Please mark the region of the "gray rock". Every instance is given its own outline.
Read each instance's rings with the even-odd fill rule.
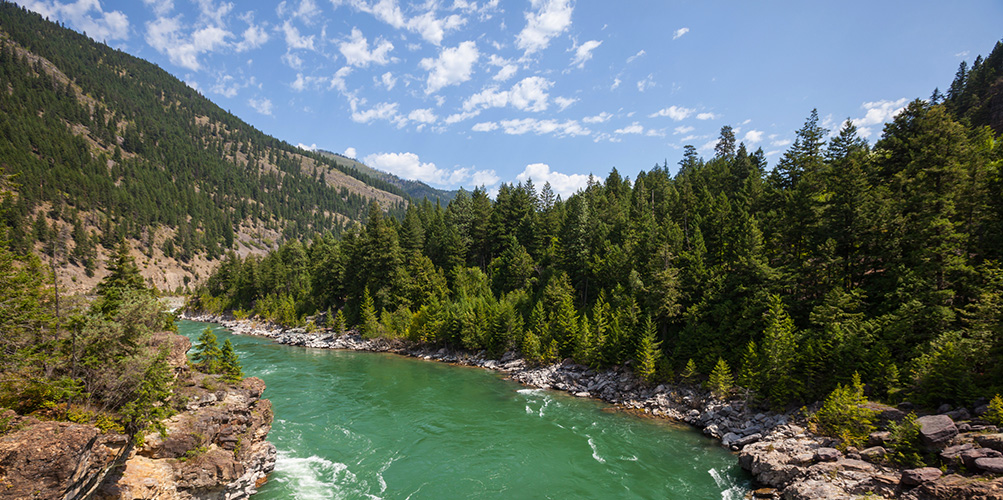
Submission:
[[[953,420],[956,421],[961,421],[970,419],[971,415],[966,408],[960,408],[959,409],[945,413]]]
[[[888,442],[891,437],[891,433],[887,431],[872,432],[868,437],[868,445],[872,447],[877,446],[882,446]]]
[[[815,455],[815,460],[822,462],[833,462],[838,460],[842,455],[840,451],[834,448],[828,448],[824,447],[816,450]]]
[[[925,468],[912,469],[903,471],[901,479],[901,483],[905,485],[918,485],[926,482],[933,481],[941,477],[943,473],[940,469],[932,467],[923,467]]]
[[[977,469],[993,474],[1003,474],[1003,458],[997,457],[992,458],[980,458],[976,459],[974,464]]]
[[[939,407],[938,408],[937,413],[942,414],[944,414],[952,410],[950,405],[945,403]]]
[[[961,463],[960,453],[974,448],[974,445],[970,443],[963,443],[965,444],[956,445],[945,448],[940,454],[941,459],[946,463],[955,464]]]
[[[916,421],[920,426],[920,434],[921,440],[925,446],[938,449],[945,447],[948,442],[958,434],[958,430],[951,418],[945,415],[931,415],[918,418]]]
[[[988,404],[978,405],[974,410],[974,415],[978,416],[982,416],[986,414],[986,412],[987,414],[989,409]]]
[[[1003,434],[997,433],[995,434],[985,434],[975,435],[974,439],[981,447],[988,448],[998,451],[1003,452]]]
[[[874,446],[860,451],[860,455],[862,459],[872,463],[876,463],[882,461],[886,455],[887,451],[884,447],[880,446]]]
[[[727,447],[729,446],[739,439],[740,437],[739,435],[732,432],[729,432],[722,437],[722,444]]]
[[[762,435],[757,433],[740,438],[733,443],[736,447],[742,448],[749,444],[756,442],[762,439]]]
[[[980,448],[965,450],[959,453],[959,457],[965,467],[970,469],[975,468],[978,460],[984,458],[1003,458],[1003,454],[998,451],[987,448]]]
[[[783,498],[791,500],[843,499],[843,498],[852,498],[848,493],[834,484],[821,480],[811,480],[805,481],[797,482],[785,489]]]

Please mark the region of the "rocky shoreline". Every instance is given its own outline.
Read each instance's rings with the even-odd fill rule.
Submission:
[[[940,468],[904,469],[887,465],[881,432],[871,436],[872,446],[863,450],[848,449],[845,454],[833,448],[834,440],[810,433],[801,412],[775,413],[755,408],[741,399],[719,400],[702,390],[679,386],[646,387],[629,371],[621,367],[600,371],[568,362],[544,366],[531,366],[511,351],[499,359],[487,359],[483,353],[456,352],[446,349],[433,349],[385,339],[363,339],[357,334],[309,333],[302,329],[286,329],[277,325],[202,314],[181,313],[184,319],[221,324],[236,334],[268,337],[281,344],[314,348],[384,352],[499,371],[527,386],[565,391],[579,397],[596,398],[638,413],[684,422],[693,425],[738,454],[739,463],[762,487],[749,494],[754,498],[817,499],[871,498],[938,499],[1003,499],[1003,435],[994,427],[969,422],[967,409],[934,416],[937,425],[923,423],[923,439],[933,439],[942,459],[956,467],[945,466],[950,475]],[[879,418],[892,419],[905,415],[897,409],[881,406]],[[957,474],[962,471],[982,471],[978,476]]]

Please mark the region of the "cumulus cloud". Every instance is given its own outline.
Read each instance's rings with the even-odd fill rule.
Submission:
[[[680,121],[690,116],[695,110],[688,108],[673,105],[667,108],[664,108],[650,115],[649,118],[662,117],[669,117],[676,121]]]
[[[396,84],[397,79],[393,77],[391,72],[386,72],[382,74],[379,81],[388,91],[393,89]]]
[[[255,99],[257,98],[252,98],[248,100],[248,104],[256,111],[261,114],[271,116],[273,108],[271,100],[266,98]]]
[[[633,122],[631,125],[615,130],[614,133],[622,135],[629,134],[642,134],[644,131],[644,127],[637,122]]]
[[[484,132],[488,132],[493,131],[499,128],[498,124],[494,122],[481,122],[483,123],[478,123],[471,127],[472,131]]]
[[[146,23],[146,42],[157,51],[168,56],[172,63],[194,71],[201,69],[199,55],[207,52],[211,52],[227,46],[226,39],[233,35],[220,27],[212,26],[205,27],[194,32],[190,36],[184,33],[179,17],[171,18],[162,17]]]
[[[389,53],[394,47],[392,43],[383,39],[378,39],[374,41],[373,47],[370,51],[369,43],[360,30],[353,27],[351,33],[347,39],[339,43],[339,50],[349,64],[358,67],[365,67],[372,63],[378,65],[385,65],[390,62]]]
[[[418,33],[425,40],[435,45],[440,45],[446,32],[454,30],[464,25],[466,21],[463,17],[454,14],[441,19],[435,17],[434,12],[429,11],[419,16],[412,18],[406,22],[406,27],[411,31]]]
[[[395,123],[399,126],[403,126],[402,118],[398,113],[399,103],[381,102],[371,108],[364,110],[360,107],[366,103],[354,99],[350,101],[351,112],[352,110],[351,119],[358,123],[368,123],[374,120],[385,120]]]
[[[688,134],[694,130],[696,129],[692,126],[679,126],[674,129],[674,135]]]
[[[488,108],[512,106],[519,110],[537,112],[546,110],[548,106],[549,94],[546,92],[554,83],[539,76],[525,78],[507,90],[501,90],[494,86],[485,89],[479,93],[471,96],[464,101],[463,106],[464,111],[470,112]]]
[[[573,8],[569,0],[532,0],[532,6],[537,11],[525,13],[526,25],[516,38],[516,47],[523,51],[526,56],[546,48],[552,39],[567,30],[570,25]]]
[[[451,170],[440,168],[431,162],[422,162],[417,154],[409,152],[403,153],[383,153],[367,155],[363,162],[374,168],[394,174],[402,178],[416,180],[439,186],[456,186],[471,181],[477,185],[491,185],[497,183],[500,179],[493,170],[483,170],[475,171],[470,168],[458,168]]]
[[[287,20],[282,24],[282,30],[284,34],[286,43],[289,49],[299,49],[314,50],[314,35],[307,36],[301,35],[298,29],[289,22],[291,21]]]
[[[347,85],[345,78],[350,75],[352,71],[352,67],[348,66],[344,66],[334,73],[331,79],[329,88],[336,89],[343,94],[347,94]]]
[[[419,34],[422,38],[436,46],[440,45],[446,33],[457,29],[466,23],[466,19],[462,16],[454,14],[441,18],[435,16],[435,8],[434,4],[427,11],[408,19],[398,4],[397,0],[379,0],[371,5],[363,0],[332,0],[335,6],[346,3],[356,10],[367,13],[397,29],[404,29]]]
[[[348,147],[344,152],[345,157],[354,159],[357,155],[357,150],[353,147]]]
[[[884,100],[863,103],[861,106],[866,111],[864,116],[860,118],[855,118],[850,121],[857,127],[858,135],[863,138],[867,138],[871,136],[873,132],[872,127],[885,123],[893,119],[898,113],[902,111],[908,102],[908,98],[902,98],[894,101]]]
[[[583,118],[583,123],[603,123],[609,120],[613,115],[609,113],[604,111],[596,115],[592,116]]]
[[[63,4],[56,1],[32,0],[18,2],[27,8],[51,19],[59,19],[96,40],[101,41],[105,40],[128,39],[129,23],[127,16],[120,11],[105,12],[102,8],[99,0],[79,0],[71,3]]]
[[[236,52],[242,52],[260,47],[269,40],[269,34],[260,26],[252,24],[242,33],[242,40],[235,45]]]
[[[470,80],[474,63],[478,60],[480,54],[474,41],[465,41],[455,47],[443,49],[437,59],[428,58],[422,59],[420,63],[421,67],[429,72],[425,92],[430,95],[447,86],[454,85]]]
[[[690,31],[688,27],[684,27],[674,31],[673,36],[673,40],[677,39],[688,33]]]
[[[568,98],[559,96],[554,99],[554,101],[558,106],[560,111],[564,110],[571,105],[579,101],[579,98]]]
[[[310,145],[307,145],[303,143],[299,143],[298,142],[297,147],[306,151],[316,151],[319,147],[314,143]]]
[[[170,12],[174,8],[173,0],[143,0],[143,3],[152,9],[155,14],[159,17],[163,16]]]
[[[757,130],[749,130],[744,136],[743,141],[750,144],[755,144],[760,142],[763,140],[764,132]]]
[[[524,182],[531,179],[536,186],[541,186],[548,182],[555,193],[560,195],[565,199],[587,186],[589,176],[582,174],[573,174],[569,175],[551,170],[549,165],[544,163],[533,163],[526,166],[523,172],[517,175],[516,178],[519,182]]]
[[[622,82],[619,78],[614,78],[614,80],[610,87],[610,91],[614,90],[620,86]]]
[[[289,85],[294,91],[301,92],[308,89],[318,89],[329,82],[328,77],[305,76],[301,73],[297,73],[297,78]]]
[[[699,120],[707,120],[718,119],[720,116],[716,114],[709,112],[703,112],[705,113],[700,113],[695,116]]]
[[[575,48],[575,57],[571,64],[576,65],[579,69],[584,68],[585,63],[592,58],[592,51],[599,47],[603,43],[600,41],[594,40],[590,40]]]
[[[592,133],[587,127],[582,126],[577,120],[568,120],[561,122],[552,119],[540,120],[532,118],[526,118],[524,119],[503,120],[498,123],[504,132],[509,135],[521,135],[532,132],[538,135],[542,135],[553,134],[559,137],[588,135]]]
[[[438,118],[432,109],[425,108],[423,109],[416,109],[410,112],[407,119],[421,123],[430,124],[436,122]]]
[[[645,50],[642,49],[634,55],[629,57],[626,61],[628,65],[629,64],[646,54]]]

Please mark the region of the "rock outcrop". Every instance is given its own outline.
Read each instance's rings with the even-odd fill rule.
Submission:
[[[19,417],[8,411],[0,419],[15,429],[0,438],[0,500],[51,499],[87,499],[116,500],[160,499],[165,500],[211,499],[230,500],[248,498],[274,468],[276,449],[266,439],[273,418],[270,401],[261,399],[266,384],[258,378],[248,378],[237,384],[226,384],[214,376],[209,376],[189,370],[185,354],[191,344],[187,338],[171,334],[158,334],[152,339],[155,345],[167,344],[171,354],[168,360],[178,376],[174,399],[185,402],[182,411],[165,421],[166,433],[152,432],[145,436],[141,447],[135,447],[126,435],[102,432],[96,426],[64,422],[39,422],[32,418]]]

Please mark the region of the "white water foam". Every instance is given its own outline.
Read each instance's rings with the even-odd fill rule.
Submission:
[[[739,500],[745,498],[745,491],[741,486],[736,484],[728,478],[723,477],[717,469],[712,468],[708,471],[718,487],[722,489],[721,494],[722,500]]]
[[[592,451],[592,456],[597,462],[605,464],[606,460],[598,454],[598,450],[593,440],[590,436],[588,439],[588,443]]]
[[[289,484],[290,490],[295,491],[295,500],[318,500],[339,499],[353,496],[351,491],[358,482],[356,475],[349,470],[346,464],[332,461],[315,455],[308,457],[295,457],[286,452],[280,451],[276,461],[275,469],[278,474],[277,480]],[[371,495],[365,495],[371,498],[378,498]]]

